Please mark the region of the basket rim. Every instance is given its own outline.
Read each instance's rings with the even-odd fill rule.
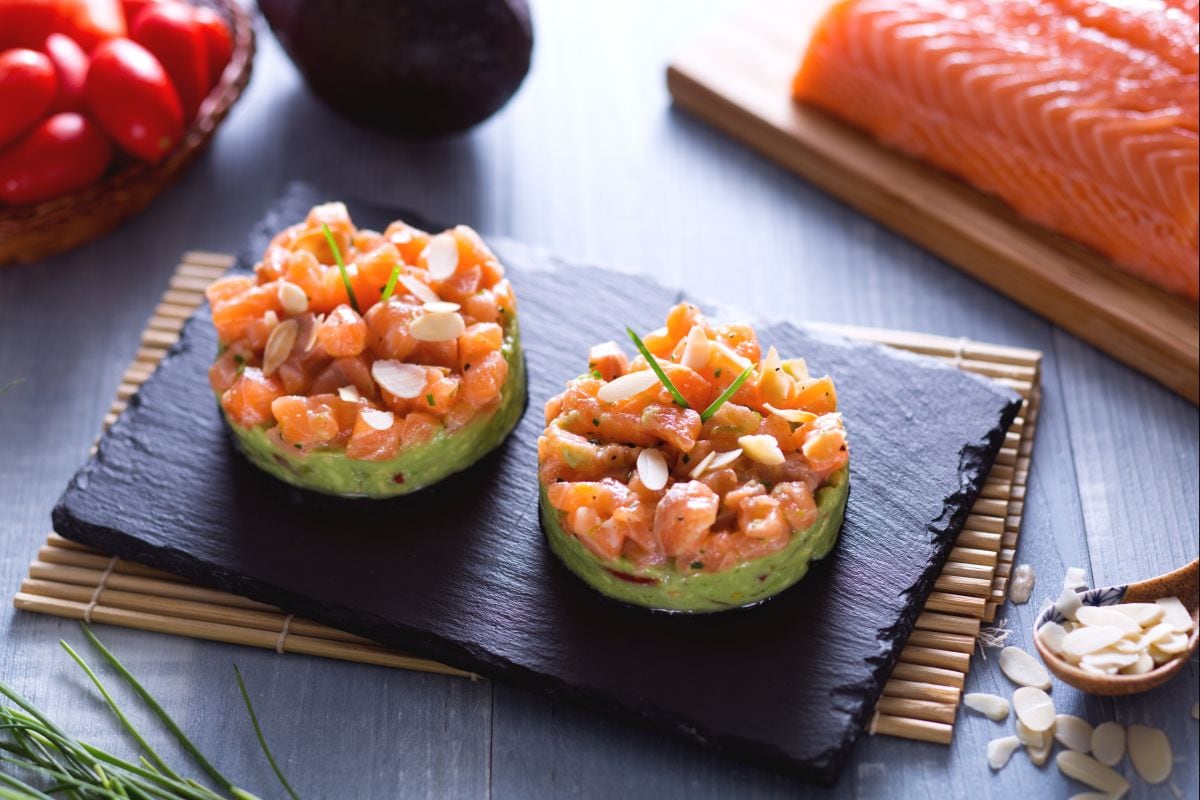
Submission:
[[[0,225],[6,228],[19,227],[70,214],[80,207],[89,206],[108,195],[119,192],[144,181],[169,179],[186,165],[209,141],[234,104],[242,95],[249,81],[256,46],[252,17],[237,0],[205,0],[200,3],[184,0],[191,5],[206,5],[224,13],[230,24],[230,32],[233,39],[233,53],[220,78],[202,102],[196,116],[184,134],[182,141],[169,156],[157,165],[135,162],[74,193],[25,206],[0,207]]]

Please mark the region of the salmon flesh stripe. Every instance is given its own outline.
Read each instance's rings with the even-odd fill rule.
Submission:
[[[794,98],[822,108],[870,133],[887,145],[942,168],[1005,201],[1027,219],[1094,248],[1131,273],[1195,301],[1197,297],[1200,224],[1198,133],[1198,0],[842,0],[832,5],[815,31],[793,85]]]

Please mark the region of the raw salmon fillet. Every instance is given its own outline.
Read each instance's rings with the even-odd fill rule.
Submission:
[[[1196,301],[1198,292],[1198,20],[1198,0],[842,0],[834,4],[817,27],[792,87],[795,98],[818,106],[863,129],[890,146],[942,168],[1005,201],[1024,217],[1100,251],[1131,273]]]

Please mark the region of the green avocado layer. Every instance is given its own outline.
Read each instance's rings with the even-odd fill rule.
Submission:
[[[343,450],[316,450],[304,455],[277,446],[267,436],[265,427],[245,428],[226,419],[240,450],[256,466],[283,481],[313,491],[348,497],[386,498],[407,494],[428,486],[469,467],[501,444],[517,424],[526,403],[526,381],[524,361],[520,346],[518,324],[514,317],[507,327],[501,351],[509,365],[509,372],[502,390],[500,406],[490,415],[476,418],[452,434],[440,429],[427,445],[402,450],[394,459],[383,461],[362,461],[348,458]]]
[[[682,573],[672,563],[639,569],[624,558],[603,562],[562,526],[561,512],[550,505],[544,485],[540,493],[541,520],[551,548],[571,571],[602,594],[621,601],[658,610],[699,613],[715,612],[754,604],[777,594],[802,579],[807,573],[810,563],[827,555],[836,542],[842,523],[849,490],[848,468],[844,467],[831,475],[827,483],[818,489],[815,498],[818,514],[816,521],[804,531],[793,532],[791,540],[785,548],[762,558],[746,562],[719,573]]]

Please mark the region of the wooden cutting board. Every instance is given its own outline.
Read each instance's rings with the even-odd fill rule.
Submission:
[[[824,113],[792,102],[789,88],[810,34],[828,4],[811,0],[768,0],[758,3],[682,52],[668,67],[668,85],[675,102],[792,171],[1127,364],[1155,378],[1194,403],[1200,402],[1200,329],[1196,306],[1124,274],[1101,255],[1018,218],[1007,206],[944,173],[889,150]]]

